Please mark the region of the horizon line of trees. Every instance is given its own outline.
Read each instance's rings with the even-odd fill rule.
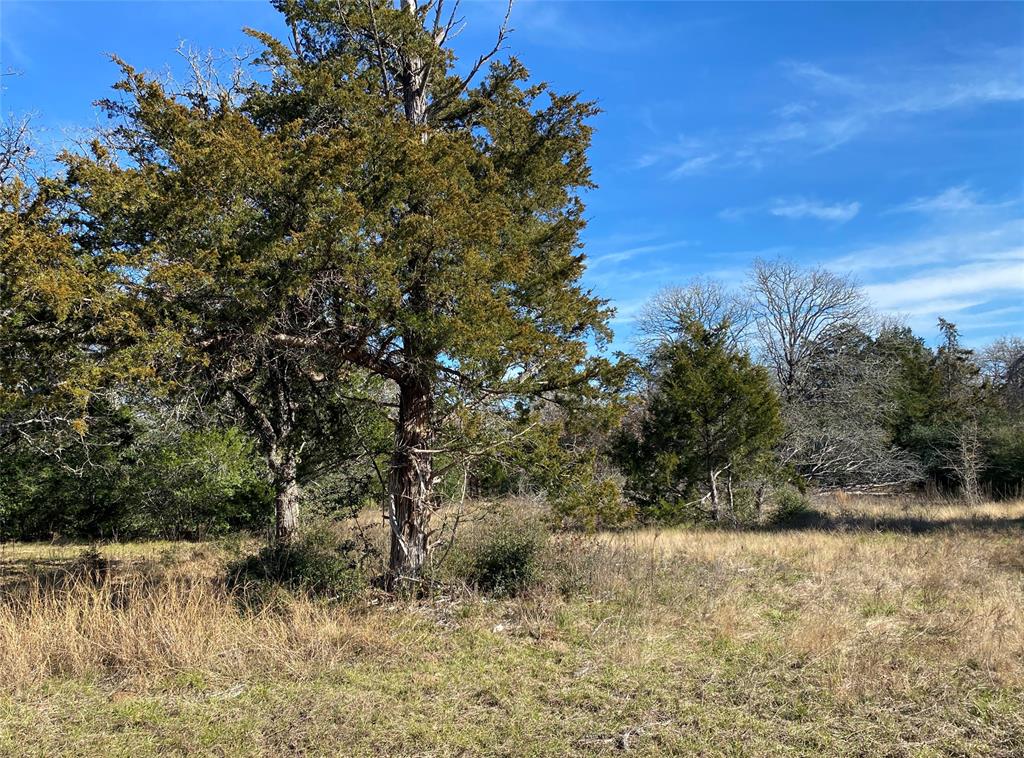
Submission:
[[[767,495],[790,487],[870,493],[931,489],[977,503],[984,497],[1020,496],[1024,488],[1024,339],[1003,337],[976,353],[963,346],[956,325],[939,318],[940,342],[934,350],[898,320],[873,313],[864,293],[852,279],[820,267],[806,267],[781,259],[755,261],[744,286],[731,291],[718,282],[702,279],[660,291],[640,314],[638,329],[644,368],[642,386],[622,428],[613,440],[616,458],[627,477],[627,494],[653,511],[674,513],[676,517],[736,518],[740,500],[747,519],[762,520]],[[728,507],[722,510],[719,481],[724,476]]]

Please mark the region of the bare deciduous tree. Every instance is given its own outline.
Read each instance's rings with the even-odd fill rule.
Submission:
[[[892,404],[889,388],[894,380],[895,366],[875,349],[869,335],[854,325],[838,324],[822,333],[816,340],[805,368],[800,394],[785,403],[787,433],[782,449],[784,460],[820,487],[871,491],[905,486],[921,479],[923,475],[920,464],[914,457],[893,444],[884,422]]]
[[[800,394],[805,378],[806,368],[821,345],[819,337],[831,328],[841,324],[863,325],[871,315],[865,296],[851,279],[820,267],[806,268],[785,260],[766,261],[759,259],[754,262],[748,289],[763,361],[773,370],[784,398],[792,399]]]
[[[31,116],[23,116],[19,118],[10,117],[0,121],[0,183],[6,183],[12,181],[16,178],[27,179],[29,173],[29,164],[34,154],[32,139]]]
[[[952,437],[954,443],[952,447],[942,452],[946,467],[953,475],[959,484],[961,497],[970,505],[977,505],[982,501],[981,492],[980,477],[984,461],[984,454],[977,419],[971,418],[954,431]]]
[[[685,332],[686,325],[696,321],[710,331],[715,332],[724,327],[729,348],[738,348],[744,343],[750,324],[750,306],[740,294],[730,291],[718,280],[696,277],[686,285],[665,287],[655,294],[642,310],[638,320],[638,345],[646,352],[651,352],[662,344],[675,341]]]
[[[785,410],[787,433],[783,446],[782,461],[793,466],[807,479],[823,490],[841,489],[852,492],[888,491],[907,487],[924,478],[921,465],[912,455],[892,444],[882,427],[871,421],[866,421],[853,409],[834,408],[808,413],[804,407],[790,405]]]
[[[1009,380],[1014,366],[1024,358],[1024,338],[1017,336],[999,338],[977,352],[975,358],[982,376],[999,386],[1004,384]]]

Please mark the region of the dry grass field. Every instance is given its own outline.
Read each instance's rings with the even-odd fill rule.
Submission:
[[[764,531],[668,530],[555,538],[546,551],[544,583],[519,598],[498,601],[453,588],[416,603],[390,601],[372,594],[341,606],[284,596],[255,609],[227,593],[220,578],[231,550],[227,544],[152,543],[102,546],[113,566],[103,582],[54,580],[83,548],[5,544],[0,556],[0,755],[174,755],[255,756],[318,755],[661,755],[1024,756],[1024,501],[971,508],[935,503],[845,500],[822,504],[820,513],[806,528]]]

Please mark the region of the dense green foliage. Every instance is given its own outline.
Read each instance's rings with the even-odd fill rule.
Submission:
[[[0,356],[0,454],[30,435],[38,446],[54,450],[86,430],[93,395],[104,388],[110,375],[94,358],[98,346],[119,340],[129,340],[135,323],[124,315],[122,292],[110,286],[113,279],[100,263],[81,251],[68,227],[73,215],[66,186],[59,180],[44,178],[36,180],[13,169],[2,154],[18,146],[0,145],[0,174]],[[126,359],[118,368],[124,378],[150,373],[144,363]]]
[[[1002,371],[985,378],[979,369],[979,355],[961,345],[958,329],[951,323],[940,319],[941,344],[933,351],[906,329],[883,330],[875,342],[876,349],[896,365],[896,373],[890,389],[888,425],[895,443],[921,461],[929,481],[942,488],[956,490],[965,487],[964,455],[970,453],[978,458],[972,466],[979,487],[992,496],[1015,496],[1024,489],[1024,459],[1021,442],[1024,425],[1024,407],[1018,401],[1019,381],[1005,365]],[[1020,365],[1024,353],[1018,351],[1013,359]]]
[[[264,530],[271,524],[272,495],[268,487],[266,473],[249,440],[238,429],[191,429],[183,426],[153,427],[123,410],[97,413],[88,435],[63,449],[59,458],[22,444],[0,459],[0,539],[102,538],[113,539],[156,537],[176,539],[208,537],[239,529]]]
[[[503,514],[502,518],[492,520],[475,538],[463,539],[458,548],[460,552],[454,558],[454,573],[478,590],[499,597],[514,596],[526,590],[539,581],[541,574],[542,552],[548,540],[548,533],[543,524],[537,520],[513,514]]]
[[[469,472],[470,494],[475,497],[501,498],[529,493],[543,495],[550,504],[554,514],[564,526],[589,530],[619,526],[633,522],[635,508],[623,497],[621,475],[606,454],[609,437],[621,422],[627,399],[626,393],[606,395],[598,401],[558,405],[543,403],[519,408],[507,424],[506,437],[513,444],[503,444],[477,459]],[[620,360],[620,367],[625,368],[630,363]]]
[[[617,458],[628,476],[629,492],[641,507],[660,519],[693,518],[694,514],[708,514],[714,519],[735,514],[735,487],[747,480],[783,434],[778,400],[765,369],[752,363],[749,356],[730,347],[727,337],[728,326],[709,330],[694,318],[684,323],[679,338],[658,348],[652,359],[650,397],[639,418],[623,430],[617,441]]]
[[[856,284],[821,269],[804,270],[790,263],[758,261],[752,273],[753,303],[713,282],[702,280],[658,294],[646,311],[642,325],[650,366],[647,389],[637,394],[634,409],[615,438],[612,454],[627,477],[627,492],[647,519],[668,520],[731,516],[735,521],[785,519],[796,496],[791,487],[883,493],[929,487],[975,504],[985,497],[1017,496],[1024,488],[1021,446],[1024,351],[1019,340],[1004,339],[978,353],[963,347],[955,324],[939,319],[940,344],[933,349],[904,326],[888,324],[876,328]],[[746,344],[773,373],[771,382],[742,356]],[[741,326],[719,320],[725,312]],[[723,484],[729,507],[721,508]]]
[[[393,427],[385,488],[392,526],[392,579],[417,578],[426,560],[430,517],[440,500],[433,485],[493,441],[488,417],[516,402],[596,396],[612,365],[589,350],[607,341],[609,309],[580,283],[585,260],[576,248],[584,220],[581,192],[592,186],[587,158],[594,105],[530,82],[527,70],[513,58],[462,74],[446,39],[451,28],[414,3],[282,0],[276,4],[294,34],[289,44],[253,30],[263,52],[227,85],[217,71],[201,72],[181,90],[121,63],[118,97],[100,103],[112,123],[87,154],[63,155],[75,242],[129,300],[135,351],[149,355],[162,382],[220,404],[259,443],[275,494],[277,539],[286,541],[298,526],[303,460],[337,454],[336,439],[322,430],[325,405],[378,412],[351,431],[354,436],[388,418]]]

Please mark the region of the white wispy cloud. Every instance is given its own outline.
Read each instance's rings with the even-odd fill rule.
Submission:
[[[616,250],[610,252],[597,254],[589,258],[590,268],[596,268],[603,265],[620,263],[643,255],[671,250],[689,246],[690,242],[683,240],[678,240],[663,243],[639,245]]]
[[[883,283],[867,285],[864,289],[873,302],[880,308],[905,312],[925,310],[940,312],[942,303],[948,307],[951,302],[969,302],[970,305],[959,305],[958,310],[986,302],[999,294],[1020,293],[1024,296],[1024,257],[1019,261],[998,261],[947,267]]]
[[[965,185],[961,185],[949,188],[935,196],[918,197],[893,209],[893,212],[920,212],[924,213],[945,212],[954,212],[972,210],[978,207],[978,202],[974,193]]]
[[[804,61],[786,61],[781,64],[791,75],[801,78],[808,82],[812,88],[829,94],[840,93],[856,96],[864,95],[865,83],[853,77],[830,72],[816,64]]]
[[[512,15],[512,25],[517,32],[526,36],[533,44],[562,49],[569,49],[605,53],[619,53],[638,50],[664,43],[665,38],[677,40],[682,36],[699,33],[722,22],[718,17],[693,18],[684,23],[670,22],[660,26],[649,24],[629,24],[628,32],[623,26],[603,23],[597,14],[589,13],[582,5],[575,7],[570,4],[539,2],[517,2]],[[467,5],[488,7],[492,23],[503,17],[506,5],[502,3],[473,3]]]
[[[819,143],[821,149],[831,149],[873,128],[885,128],[891,119],[928,114],[953,109],[1024,100],[1024,72],[1020,65],[1021,50],[997,49],[976,57],[972,61],[930,66],[906,67],[899,71],[885,70],[860,75],[838,74],[809,62],[789,62],[783,65],[793,78],[809,87],[816,97],[815,107],[804,113],[796,113],[778,129],[767,136],[783,141],[793,138]]]
[[[795,99],[791,96],[773,110],[769,122],[746,133],[689,135],[690,145],[700,144],[700,154],[692,151],[668,173],[673,179],[697,172],[686,169],[686,162],[713,155],[714,159],[693,165],[703,170],[744,168],[759,169],[769,161],[830,151],[866,135],[890,130],[895,122],[912,120],[944,111],[979,107],[999,103],[1024,101],[1024,68],[1020,67],[1021,49],[995,49],[975,55],[970,61],[931,66],[875,67],[855,74],[833,70],[815,62],[789,61],[780,64],[784,78],[803,91]],[[648,149],[638,166],[671,165],[679,156],[673,145],[658,149]]]
[[[839,203],[830,205],[811,200],[799,198],[789,201],[779,201],[768,210],[772,215],[792,219],[814,218],[821,220],[844,223],[854,218],[860,212],[860,202]]]
[[[948,264],[952,262],[1011,262],[1024,259],[1024,218],[1014,218],[990,225],[969,227],[937,233],[923,233],[895,241],[861,247],[832,259],[829,264],[831,268],[861,276],[893,269]]]
[[[718,217],[728,221],[739,221],[754,214],[765,213],[777,217],[797,220],[808,218],[842,224],[851,220],[860,213],[861,205],[858,201],[831,203],[827,203],[812,199],[798,197],[794,198],[777,198],[766,204],[754,206],[727,208],[719,212]]]
[[[635,162],[636,168],[646,168],[657,165],[670,165],[668,177],[673,179],[701,173],[719,158],[719,154],[708,149],[706,141],[681,133],[672,141],[656,147],[641,155]]]
[[[1015,334],[1020,335],[1024,325],[1024,306],[984,309],[960,312],[957,316],[957,324],[971,339],[974,344],[982,344],[990,340],[997,335]]]
[[[955,319],[970,340],[977,344],[1005,329],[1015,332],[1024,331],[1024,218],[1013,217],[994,222],[987,215],[960,214],[951,217],[960,220],[959,228],[937,233],[931,230],[935,224],[928,223],[916,235],[912,233],[903,239],[860,248],[834,259],[827,264],[831,269],[852,274],[863,283],[866,294],[879,311],[902,315],[916,332],[930,336],[939,316]],[[954,193],[948,196],[944,205],[960,206],[965,202]]]
[[[904,213],[943,214],[977,212],[1009,207],[1020,201],[1012,200],[994,203],[982,201],[976,192],[971,189],[969,185],[961,184],[947,189],[935,195],[929,196],[920,196],[891,209],[886,213]]]
[[[718,159],[719,155],[716,152],[704,155],[696,156],[685,160],[671,171],[669,175],[674,178],[702,173],[713,163]]]

